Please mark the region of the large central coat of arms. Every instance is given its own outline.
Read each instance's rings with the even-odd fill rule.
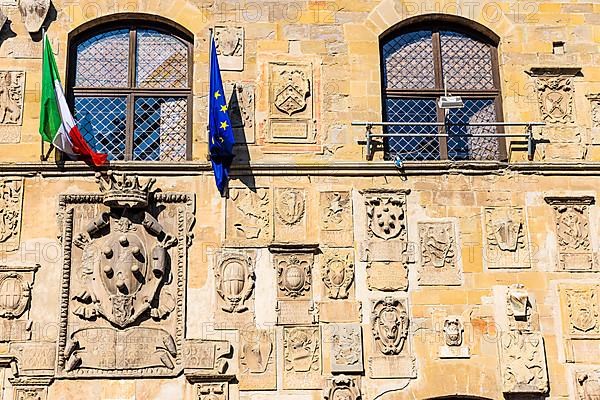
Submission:
[[[142,372],[158,375],[175,374],[181,363],[180,345],[183,338],[183,294],[186,254],[190,228],[193,221],[193,196],[188,194],[152,192],[153,178],[141,184],[138,178],[109,173],[106,177],[98,176],[101,195],[61,195],[61,216],[63,224],[63,243],[65,255],[63,291],[63,308],[59,346],[59,370],[69,373],[101,374],[119,372],[130,374]]]

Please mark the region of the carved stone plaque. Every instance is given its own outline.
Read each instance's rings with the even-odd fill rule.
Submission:
[[[4,70],[0,72],[0,143],[18,143],[20,140],[20,135],[23,116],[23,106],[25,91],[25,71]]]
[[[222,374],[228,369],[228,363],[227,359],[230,358],[233,351],[233,348],[229,342],[223,341],[215,341],[196,339],[188,339],[183,342],[182,359],[183,368],[187,371],[195,371],[200,370],[202,375],[217,375]]]
[[[423,222],[418,224],[419,230],[421,253],[421,266],[419,276],[419,285],[460,285],[462,282],[462,275],[457,260],[457,250],[455,230],[452,222]]]
[[[271,246],[270,250],[273,254],[273,260],[277,278],[277,323],[283,325],[291,324],[295,325],[302,324],[309,324],[314,322],[314,316],[312,296],[312,282],[314,255],[317,249],[317,245],[295,245],[279,244]]]
[[[320,332],[318,327],[283,327],[284,356],[283,389],[318,389],[322,388],[321,375],[321,345]]]
[[[226,93],[228,93],[228,111],[234,134],[236,144],[255,143],[255,87],[253,83],[240,81],[228,83],[225,88]]]
[[[598,286],[591,285],[587,286],[581,286],[577,288],[564,289],[567,304],[568,320],[568,333],[572,336],[592,336],[600,334],[600,303],[598,299]]]
[[[361,319],[361,303],[356,301],[348,300],[337,300],[333,301],[317,302],[318,314],[318,318],[319,322],[330,323],[342,323],[359,322]]]
[[[218,304],[215,317],[218,326],[225,324],[227,328],[236,327],[249,324],[254,322],[254,296],[255,276],[254,271],[255,257],[255,253],[250,251],[242,252],[238,252],[230,250],[226,250],[219,256],[215,271],[215,285]]]
[[[59,219],[62,223],[62,242],[64,255],[57,374],[63,376],[177,376],[182,368],[182,351],[187,260],[187,248],[191,243],[190,230],[194,223],[195,203],[194,195],[185,193],[152,192],[153,179],[141,183],[138,177],[109,172],[106,176],[97,176],[101,193],[61,195],[59,201]],[[85,205],[97,205],[97,214],[90,218],[83,211]]]
[[[561,270],[571,271],[576,272],[580,271],[584,272],[597,270],[594,260],[590,238],[589,219],[589,206],[594,203],[594,198],[590,196],[583,196],[581,197],[545,197],[546,202],[553,206],[556,225],[556,232],[559,249],[559,265]]]
[[[219,66],[221,70],[242,71],[244,68],[244,53],[245,49],[244,34],[244,27],[220,26],[215,26],[214,31],[214,38],[216,47],[216,51],[219,58]]]
[[[277,350],[274,330],[244,330],[240,332],[240,348],[239,352],[240,372],[240,390],[276,390],[277,386],[276,360]]]
[[[440,358],[470,358],[469,348],[464,343],[464,326],[460,317],[456,316],[449,316],[445,319],[443,328],[444,340],[444,345],[440,347],[439,352]]]
[[[558,124],[570,124],[574,122],[574,89],[572,76],[542,76],[536,78],[536,85],[541,117],[544,122]]]
[[[224,382],[218,383],[201,383],[197,384],[197,400],[228,400],[228,383]]]
[[[374,301],[371,316],[371,327],[373,342],[373,355],[368,359],[369,367],[369,377],[374,378],[411,378],[416,376],[415,360],[410,354],[407,342],[408,338],[409,319],[406,301],[388,296],[384,298]]]
[[[271,192],[269,188],[256,188],[252,189],[244,188],[230,188],[226,206],[226,241],[228,245],[235,246],[244,246],[261,247],[269,243],[272,239],[272,215]]]
[[[590,115],[593,128],[600,128],[600,93],[596,93],[594,94],[590,94],[586,96],[590,103]]]
[[[525,331],[539,330],[539,322],[532,303],[532,299],[528,292],[522,284],[515,284],[507,288],[506,297],[506,306],[508,321],[508,328],[512,330]]]
[[[500,364],[502,379],[502,387],[504,393],[535,393],[542,394],[548,392],[548,376],[546,362],[544,342],[541,333],[537,332],[529,332],[512,331],[503,333],[499,342],[500,352]]]
[[[0,251],[13,251],[19,249],[21,228],[23,193],[24,191],[22,179],[0,179]]]
[[[485,247],[485,258],[488,268],[530,268],[530,257],[529,244],[525,214],[523,208],[498,207],[496,208],[485,208],[484,213],[485,235],[484,239]]]
[[[332,245],[351,245],[353,241],[352,206],[350,192],[336,191],[320,192],[320,201],[319,205],[320,217],[320,242]]]
[[[360,388],[356,378],[343,375],[340,375],[327,379],[327,387],[324,391],[324,400],[361,400]]]
[[[387,241],[392,240],[397,240],[406,241],[407,237],[406,216],[406,192],[387,192],[375,190],[377,191],[364,191],[367,219],[367,232],[370,239]]]
[[[370,290],[387,291],[406,291],[408,288],[408,267],[405,262],[383,261],[374,261],[368,263],[366,267],[367,271],[367,285]]]
[[[0,341],[23,340],[28,339],[30,334],[29,330],[30,328],[29,313],[31,298],[31,292],[33,287],[35,274],[40,265],[35,265],[0,265],[0,320],[2,324],[2,328],[0,332]]]
[[[311,324],[316,322],[316,317],[312,300],[278,300],[276,305],[277,321],[277,325],[302,325]]]
[[[269,138],[270,142],[289,143],[314,143],[314,136],[312,132],[314,124],[313,117],[313,92],[312,64],[270,63],[269,67],[270,75],[269,90]]]
[[[306,191],[302,189],[292,188],[276,188],[274,191],[274,218],[275,240],[278,242],[302,242],[306,240],[307,218],[307,200]]]
[[[322,258],[321,275],[325,290],[326,297],[330,299],[347,299],[353,295],[354,269],[354,262],[353,264],[354,253],[353,249],[346,249],[337,248],[324,251]]]
[[[576,393],[578,397],[578,400],[595,400],[600,399],[600,370],[595,370],[589,369],[587,370],[578,370],[575,374],[575,381]]]
[[[40,31],[48,13],[51,5],[51,0],[18,0],[18,7],[24,22],[27,31],[31,33],[35,33]]]
[[[16,357],[18,365],[18,372],[20,376],[26,376],[53,375],[54,373],[56,354],[56,343],[52,342],[42,342],[24,341],[22,342],[14,342],[10,343],[10,353]]]
[[[331,371],[335,373],[340,372],[363,372],[363,358],[362,333],[360,324],[336,324],[332,336],[330,346],[330,359]]]

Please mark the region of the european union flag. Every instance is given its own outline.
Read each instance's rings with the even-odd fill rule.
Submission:
[[[208,126],[209,132],[209,149],[211,162],[219,192],[223,194],[228,181],[230,167],[234,157],[233,150],[233,146],[235,142],[228,111],[227,101],[224,92],[217,56],[214,38],[211,37],[210,64],[210,81],[209,104]]]

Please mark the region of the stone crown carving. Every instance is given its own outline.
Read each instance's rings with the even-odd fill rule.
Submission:
[[[137,176],[128,176],[125,174],[114,174],[110,170],[104,179],[100,173],[96,174],[96,179],[103,194],[103,203],[107,206],[111,207],[134,208],[145,208],[148,204],[148,195],[150,190],[155,182],[155,179],[149,179],[145,184],[141,185]]]

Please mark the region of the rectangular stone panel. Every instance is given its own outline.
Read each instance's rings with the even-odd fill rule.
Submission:
[[[277,390],[277,346],[275,330],[271,329],[257,329],[255,330],[240,330],[240,337],[239,358],[240,366],[240,371],[239,386],[240,390]]]
[[[284,362],[283,381],[283,389],[321,389],[324,383],[321,374],[321,340],[319,327],[283,327]]]

